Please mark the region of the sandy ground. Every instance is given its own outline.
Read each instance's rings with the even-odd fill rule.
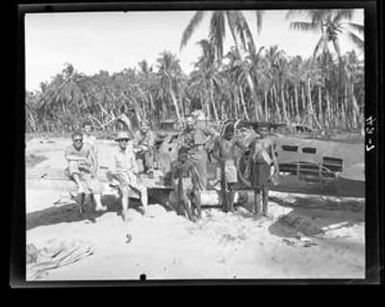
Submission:
[[[200,279],[235,278],[250,279],[281,278],[364,278],[365,266],[365,238],[364,209],[365,203],[363,199],[347,199],[271,192],[268,218],[256,219],[243,207],[238,207],[235,213],[225,213],[216,208],[204,209],[202,219],[195,224],[155,203],[149,206],[149,217],[143,217],[136,203],[130,211],[131,222],[123,222],[119,214],[119,203],[111,191],[102,200],[109,208],[107,212],[95,214],[90,208],[85,215],[80,215],[76,203],[69,198],[69,191],[74,191],[74,184],[63,180],[63,170],[66,165],[64,158],[64,147],[70,144],[70,140],[57,138],[48,140],[35,138],[26,144],[26,155],[44,155],[47,159],[27,168],[26,200],[27,222],[27,242],[42,246],[52,239],[65,241],[80,240],[91,242],[94,249],[93,254],[74,263],[50,271],[43,280],[138,280],[141,274],[146,274],[146,279]],[[105,167],[111,166],[114,141],[100,141],[100,166]],[[131,241],[127,241],[127,235],[131,237]]]

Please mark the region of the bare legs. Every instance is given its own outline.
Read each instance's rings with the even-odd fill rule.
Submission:
[[[147,213],[148,199],[148,194],[147,189],[145,186],[137,185],[134,186],[136,187],[132,186],[133,189],[139,191],[142,205],[143,207],[143,212],[146,217]],[[123,220],[127,221],[127,214],[129,206],[129,191],[128,186],[127,188],[123,188],[121,189],[122,199],[122,214]]]
[[[121,190],[122,194],[122,216],[124,221],[128,220],[127,219],[127,215],[129,203],[129,196],[128,189],[124,188]]]
[[[252,213],[255,215],[259,215],[261,214],[266,217],[268,216],[268,188],[264,186],[261,187],[254,190],[254,204],[252,209]]]
[[[96,183],[96,179],[89,178],[85,178],[87,186],[91,186],[90,190],[92,191],[92,197],[95,202],[95,210],[98,211],[106,211],[107,209],[106,207],[102,205],[101,200],[101,196],[99,184],[100,183]],[[80,212],[83,213],[84,211],[85,192],[86,192],[79,175],[78,173],[74,173],[72,176],[76,184],[78,189],[78,193],[80,194]]]

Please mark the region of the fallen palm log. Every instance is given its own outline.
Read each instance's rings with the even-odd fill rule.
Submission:
[[[76,262],[85,257],[92,255],[94,252],[92,244],[88,242],[78,241],[67,242],[59,241],[52,241],[40,249],[32,244],[27,244],[27,263],[26,274],[27,280],[37,280],[42,278],[47,275],[49,271],[72,263]]]

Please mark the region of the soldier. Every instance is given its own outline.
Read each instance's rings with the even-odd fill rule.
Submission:
[[[217,139],[212,155],[218,162],[217,171],[217,176],[221,183],[222,201],[222,205],[225,212],[232,211],[234,210],[233,206],[234,192],[234,184],[238,182],[236,164],[237,152],[236,148],[242,149],[243,145],[235,139],[234,134],[234,125],[229,122],[224,128],[220,137]]]
[[[201,218],[200,193],[199,175],[197,172],[196,165],[188,157],[188,148],[183,147],[178,150],[178,156],[177,160],[172,162],[171,167],[171,184],[174,190],[170,193],[169,200],[170,204],[175,208],[178,214],[182,214],[187,213],[188,218],[192,221],[195,221]]]
[[[72,134],[73,144],[66,148],[65,153],[65,158],[68,162],[68,166],[65,171],[66,175],[72,180],[74,180],[81,196],[80,206],[80,210],[82,213],[86,190],[90,191],[96,204],[95,211],[105,211],[106,207],[102,206],[101,201],[101,185],[96,176],[96,171],[97,163],[93,151],[88,144],[83,144],[83,136],[81,132],[76,132]]]
[[[144,167],[144,172],[149,174],[149,178],[153,177],[154,141],[154,135],[150,128],[148,121],[143,121],[140,126],[140,129],[135,133],[134,138],[133,144],[137,159],[142,159]]]
[[[122,216],[124,220],[127,220],[127,216],[129,196],[129,190],[132,189],[136,192],[139,192],[141,200],[143,207],[144,215],[146,215],[147,211],[148,198],[147,189],[145,186],[138,182],[136,176],[138,172],[135,156],[132,144],[128,144],[131,138],[127,132],[119,132],[117,137],[115,140],[118,142],[119,146],[118,150],[114,156],[115,164],[113,168],[112,172],[110,172],[110,176],[118,181],[118,185],[122,195]]]
[[[255,189],[255,207],[253,208],[254,214],[258,214],[262,204],[262,215],[267,217],[268,211],[268,188],[270,184],[276,184],[277,177],[279,170],[275,152],[275,145],[270,138],[266,137],[260,133],[250,145],[252,154],[252,158],[250,162],[252,163],[251,172],[250,176],[252,185]]]

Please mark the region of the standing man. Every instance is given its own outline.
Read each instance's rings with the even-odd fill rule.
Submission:
[[[175,208],[178,214],[187,213],[188,218],[192,221],[195,221],[201,218],[201,205],[199,181],[196,166],[188,157],[188,148],[183,147],[178,150],[178,156],[177,160],[172,162],[171,167],[171,185],[174,190],[170,193],[169,200],[170,204]]]
[[[150,128],[148,121],[143,121],[140,126],[140,128],[134,135],[133,145],[134,147],[134,151],[136,154],[136,158],[142,160],[144,168],[144,172],[148,174],[149,178],[153,178],[154,148],[154,135]]]
[[[237,152],[236,148],[242,149],[243,145],[238,142],[234,137],[234,126],[231,122],[224,127],[224,128],[221,136],[217,139],[212,155],[218,162],[217,171],[217,176],[221,183],[222,201],[222,205],[225,212],[231,211],[232,213],[234,210],[233,206],[234,196],[234,185],[238,180],[237,176],[236,159],[239,152]]]
[[[102,206],[101,201],[101,185],[96,176],[96,171],[97,165],[95,157],[92,150],[88,144],[83,144],[83,136],[81,132],[76,132],[72,134],[73,144],[66,148],[65,153],[65,158],[68,162],[68,166],[65,171],[67,176],[76,183],[79,192],[81,196],[80,211],[83,212],[83,208],[86,190],[90,192],[96,204],[95,211],[105,211],[106,207]]]
[[[129,193],[130,189],[134,190],[135,192],[139,192],[141,200],[143,206],[144,216],[147,212],[148,199],[147,188],[143,185],[138,182],[136,176],[138,172],[135,156],[130,138],[128,132],[119,132],[117,137],[115,140],[118,142],[119,146],[118,150],[114,156],[114,160],[115,164],[111,175],[118,181],[119,186],[122,196],[122,216],[124,220],[127,220],[127,215],[129,203]]]
[[[205,149],[205,145],[207,141],[207,137],[203,131],[195,126],[195,122],[194,118],[190,116],[186,118],[186,127],[182,133],[179,139],[179,148],[183,147],[187,148],[190,156],[191,162],[195,164],[199,175],[199,183],[201,189],[206,189],[207,179],[207,174],[206,170],[207,164],[207,153]]]
[[[97,140],[95,136],[91,134],[92,130],[92,127],[90,123],[85,123],[83,126],[84,133],[83,137],[83,141],[84,143],[89,145],[92,150],[95,157],[96,163],[96,171],[98,170],[99,164],[99,159],[98,151]]]
[[[279,170],[275,152],[275,145],[270,138],[264,137],[264,134],[259,134],[251,144],[250,143],[252,155],[251,164],[252,162],[251,173],[251,183],[255,190],[255,201],[254,214],[259,214],[260,209],[262,206],[262,216],[268,216],[268,188],[270,184],[275,184],[275,179],[278,174]]]

